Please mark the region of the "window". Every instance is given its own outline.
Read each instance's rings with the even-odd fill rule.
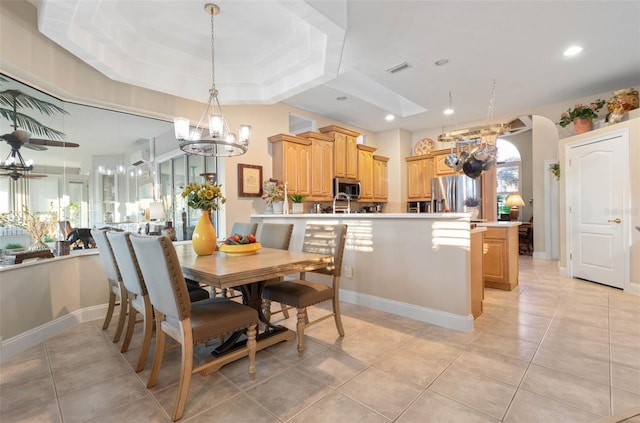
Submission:
[[[510,142],[499,138],[496,143],[498,149],[497,158],[496,174],[498,217],[502,214],[509,214],[510,207],[503,205],[507,197],[510,193],[521,191],[520,186],[520,179],[522,170],[521,165],[521,157],[517,148]]]

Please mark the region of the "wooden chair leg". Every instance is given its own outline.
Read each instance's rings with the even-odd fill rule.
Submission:
[[[345,335],[341,319],[339,300],[338,298],[334,297],[333,300],[333,304],[334,318],[337,329],[340,336],[343,337]]]
[[[116,302],[116,296],[110,285],[109,290],[109,298],[107,314],[106,314],[102,329],[103,331],[108,329],[108,327],[112,318],[112,317]]]
[[[298,347],[298,351],[299,357],[302,357],[304,349],[304,338],[305,320],[306,310],[303,308],[297,308],[297,325]]]
[[[142,371],[144,368],[150,347],[151,340],[153,333],[153,316],[152,307],[148,297],[144,297],[145,307],[145,311],[143,325],[144,323],[143,338],[142,347],[135,371],[138,372]]]
[[[281,304],[281,309],[284,316],[287,320],[290,317],[289,314],[287,307],[289,307],[284,304]]]
[[[179,380],[177,399],[172,416],[172,420],[175,421],[179,420],[183,415],[188,395],[193,366],[193,340],[190,327],[191,325],[189,319],[181,322],[184,336],[182,347],[182,361],[180,381]]]
[[[120,298],[120,312],[117,329],[112,342],[117,343],[119,340],[123,330],[126,318],[127,312],[127,292],[122,283],[123,282],[119,282]]]
[[[127,299],[128,311],[127,315],[128,319],[124,338],[123,343],[121,347],[121,354],[127,351],[131,341],[135,327],[137,312],[133,305],[133,301],[135,298],[135,294],[128,293]]]
[[[162,362],[164,351],[165,351],[166,335],[161,328],[161,323],[165,316],[161,313],[156,311],[155,313],[156,327],[156,344],[154,357],[151,370],[147,384],[147,388],[152,388],[156,383],[159,372]]]
[[[256,329],[256,325],[253,325],[248,328],[246,333],[247,337],[247,346],[249,350],[249,374],[251,380],[255,380],[256,370],[255,360],[256,352],[256,335],[257,331]]]

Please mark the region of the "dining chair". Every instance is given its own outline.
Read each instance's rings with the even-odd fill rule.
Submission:
[[[328,224],[306,224],[302,251],[306,252],[332,255],[332,262],[328,267],[312,271],[333,277],[331,285],[307,281],[305,272],[300,273],[300,279],[286,279],[278,283],[266,284],[263,290],[263,307],[265,316],[269,316],[272,300],[297,309],[297,323],[298,355],[302,356],[304,349],[304,332],[306,327],[310,326],[333,316],[339,335],[345,336],[340,314],[339,301],[339,282],[347,229],[347,225],[341,224],[332,225]],[[332,299],[333,311],[313,321],[308,320],[307,307]]]
[[[107,232],[107,239],[111,245],[114,256],[122,277],[122,281],[128,293],[128,322],[121,350],[122,354],[127,351],[134,331],[138,311],[143,317],[143,340],[139,358],[135,368],[136,373],[142,371],[144,368],[150,346],[153,332],[153,311],[147,290],[130,242],[130,232]]]
[[[247,223],[235,222],[232,226],[231,235],[238,233],[242,235],[256,235],[258,227],[258,223]]]
[[[91,229],[91,234],[96,244],[109,285],[109,297],[108,308],[103,325],[102,330],[107,330],[111,321],[115,307],[118,303],[120,309],[117,328],[113,340],[114,343],[119,341],[124,325],[127,311],[126,290],[122,281],[119,269],[116,263],[114,255],[110,244],[106,236],[106,230]]]
[[[288,250],[294,225],[292,224],[264,223],[261,227],[261,231],[259,239],[263,247],[277,249]],[[289,319],[288,307],[281,303],[281,310],[272,313],[269,309],[269,318],[273,314],[282,312],[285,318]],[[274,279],[270,279],[264,283],[268,284],[280,282],[284,279],[282,277]]]
[[[191,303],[186,296],[186,284],[175,249],[170,239],[166,236],[154,237],[131,235],[130,240],[149,294],[154,310],[156,325],[156,347],[151,371],[147,384],[148,389],[156,385],[166,345],[166,334],[180,344],[182,351],[181,372],[176,402],[171,416],[174,422],[183,416],[192,374],[197,373],[207,374],[214,369],[234,358],[249,356],[249,373],[251,380],[255,379],[256,329],[258,321],[258,312],[249,307],[224,298],[212,298]],[[240,330],[246,330],[247,341],[245,346],[223,356],[214,358],[194,368],[194,346]]]

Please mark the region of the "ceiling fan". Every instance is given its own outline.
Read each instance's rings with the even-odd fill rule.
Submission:
[[[7,176],[15,180],[21,178],[39,178],[48,176],[43,174],[32,174],[33,166],[32,161],[25,161],[20,152],[21,147],[39,151],[45,150],[49,147],[78,147],[80,144],[64,141],[64,133],[44,125],[28,115],[19,112],[18,109],[25,108],[35,109],[44,114],[49,115],[56,113],[67,114],[65,110],[52,103],[38,99],[15,89],[0,91],[0,116],[12,122],[13,132],[0,136],[0,138],[7,142],[11,148],[8,156],[0,165],[0,170],[4,171],[0,176]],[[31,133],[52,138],[57,138],[61,140],[32,138]]]

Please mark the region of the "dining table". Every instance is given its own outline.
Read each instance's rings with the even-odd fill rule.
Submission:
[[[243,304],[252,307],[257,311],[261,323],[257,337],[257,351],[280,342],[294,340],[296,333],[283,326],[273,325],[267,320],[262,310],[262,290],[267,281],[297,273],[311,271],[327,267],[332,261],[332,255],[266,248],[261,248],[251,255],[233,255],[218,251],[210,255],[198,256],[189,243],[178,243],[175,247],[184,277],[221,290],[232,288],[241,291]],[[246,340],[241,340],[242,331],[230,336],[211,353],[217,357],[223,357],[227,354],[234,357],[231,361],[238,357],[228,353],[235,351],[243,346]],[[223,360],[218,368],[212,369],[207,373],[215,371],[227,363]]]

